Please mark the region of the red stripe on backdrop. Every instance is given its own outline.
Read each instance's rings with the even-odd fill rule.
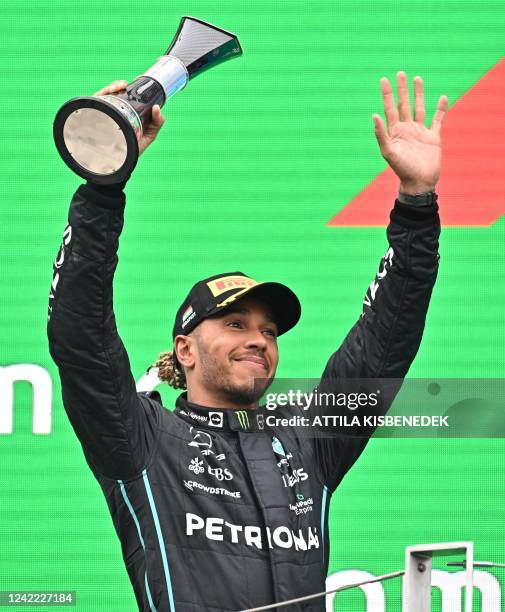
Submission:
[[[438,187],[441,222],[446,226],[489,226],[505,213],[505,58],[503,58],[490,70],[451,107],[447,113],[442,130],[444,147],[442,175]],[[391,203],[396,197],[399,181],[389,166],[348,204],[328,222],[328,226],[383,226],[387,224]]]

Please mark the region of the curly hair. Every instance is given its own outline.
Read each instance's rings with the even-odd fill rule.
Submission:
[[[155,363],[150,366],[150,368],[158,368],[158,377],[159,379],[175,389],[186,389],[186,378],[183,369],[178,362],[174,351],[167,351],[161,353]]]

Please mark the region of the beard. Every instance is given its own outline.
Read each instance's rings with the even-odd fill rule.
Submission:
[[[267,389],[273,382],[273,377],[269,378],[254,378],[252,375],[249,380],[238,382],[234,380],[229,365],[223,363],[217,360],[212,353],[207,350],[203,342],[197,339],[198,348],[202,369],[202,381],[207,389],[217,392],[221,395],[226,397],[231,403],[246,406],[257,403]]]

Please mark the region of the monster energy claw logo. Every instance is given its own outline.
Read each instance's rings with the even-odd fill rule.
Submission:
[[[243,429],[248,429],[250,425],[249,424],[249,416],[247,412],[248,411],[237,411],[236,414],[238,420],[240,425]]]

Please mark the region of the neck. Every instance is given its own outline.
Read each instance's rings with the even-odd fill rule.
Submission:
[[[241,410],[250,410],[258,408],[258,402],[244,403],[235,401],[224,394],[218,394],[210,392],[203,388],[197,389],[187,387],[187,400],[192,403],[205,407],[222,409]]]

